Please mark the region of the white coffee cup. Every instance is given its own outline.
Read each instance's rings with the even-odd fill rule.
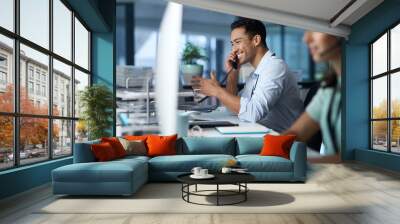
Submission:
[[[198,176],[202,174],[200,173],[202,169],[202,167],[194,167],[195,168],[192,168],[191,172],[195,175],[197,175]]]
[[[208,174],[208,169],[201,169],[200,172],[200,176],[207,176]]]
[[[222,167],[222,168],[221,172],[224,173],[229,173],[233,170],[231,168],[227,167]]]

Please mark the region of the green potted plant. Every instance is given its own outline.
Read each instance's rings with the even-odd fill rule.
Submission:
[[[184,84],[190,84],[190,82],[193,76],[201,76],[203,73],[203,66],[198,64],[197,65],[197,60],[202,59],[207,59],[205,58],[207,57],[202,54],[202,49],[199,47],[189,42],[187,42],[183,51],[182,55],[182,59],[183,65],[182,64],[181,69],[183,76]]]
[[[89,140],[97,139],[103,137],[110,136],[109,130],[112,126],[113,109],[113,95],[109,88],[104,85],[100,84],[96,84],[89,87],[87,87],[80,93],[79,104],[82,110],[81,119],[85,122],[83,122],[87,128],[88,136]]]

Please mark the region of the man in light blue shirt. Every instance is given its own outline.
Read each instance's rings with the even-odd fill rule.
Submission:
[[[279,132],[285,130],[290,127],[303,111],[303,103],[300,98],[296,77],[290,72],[286,64],[283,60],[276,57],[268,48],[265,41],[266,35],[266,30],[264,24],[257,20],[241,18],[232,23],[231,28],[231,35],[232,51],[225,63],[225,68],[228,74],[227,83],[226,88],[221,87],[214,74],[211,74],[211,79],[206,79],[198,78],[198,87],[204,95],[217,97],[228,109],[237,114],[240,120],[251,122],[257,122],[267,127]],[[237,89],[238,77],[240,64],[250,63],[256,70],[249,75],[243,90],[238,94]]]

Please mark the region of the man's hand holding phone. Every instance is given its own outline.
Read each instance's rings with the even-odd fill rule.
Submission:
[[[239,69],[240,69],[239,60],[237,56],[236,52],[231,52],[228,56],[225,62],[225,69],[227,73],[227,74],[233,71],[235,71],[237,74]]]

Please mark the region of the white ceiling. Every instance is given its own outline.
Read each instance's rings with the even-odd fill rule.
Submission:
[[[232,2],[241,3],[257,7],[261,7],[267,9],[273,9],[290,13],[305,16],[321,19],[328,20],[332,18],[339,10],[352,0],[252,0],[248,1],[238,0],[225,0],[228,2]]]
[[[329,33],[335,35],[346,37],[350,34],[350,26],[382,2],[384,0],[170,0],[186,5],[231,14],[237,16],[241,16],[258,19],[268,22],[305,29]],[[349,7],[345,7],[349,4]],[[341,12],[345,8],[347,9]]]

